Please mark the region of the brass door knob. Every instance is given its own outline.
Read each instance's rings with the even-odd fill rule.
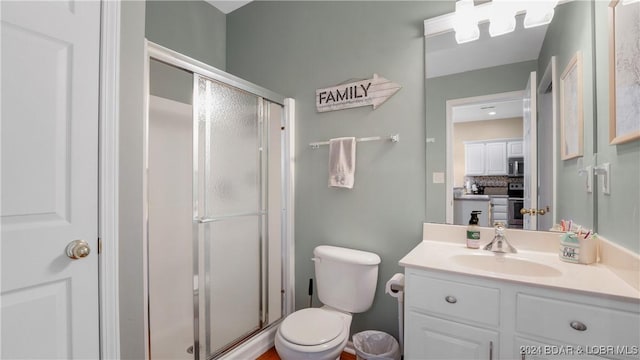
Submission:
[[[80,259],[86,257],[90,254],[90,249],[89,245],[86,241],[82,240],[74,240],[67,245],[66,250],[66,254],[69,258],[74,259]]]
[[[537,209],[533,208],[529,209],[524,208],[520,209],[520,214],[525,215],[529,215],[533,216],[538,215],[545,215],[545,214],[550,212],[550,210],[548,206],[544,209]]]
[[[545,215],[545,214],[550,212],[550,210],[549,206],[547,206],[543,209],[538,209],[537,212],[538,215]]]
[[[534,209],[529,209],[523,208],[520,210],[520,214],[525,215],[534,215],[538,212]]]

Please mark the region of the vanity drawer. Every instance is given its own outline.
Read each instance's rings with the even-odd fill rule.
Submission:
[[[519,293],[517,297],[517,308],[516,331],[547,338],[557,343],[585,345],[589,346],[600,345],[637,345],[640,337],[640,314],[610,308],[535,296]]]
[[[442,280],[411,273],[409,281],[411,285],[406,295],[408,305],[427,312],[441,315],[449,318],[494,326],[499,326],[499,305],[500,293],[499,289],[486,287],[451,281]]]

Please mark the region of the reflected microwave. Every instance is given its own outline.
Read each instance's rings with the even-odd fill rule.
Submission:
[[[520,157],[514,157],[508,159],[508,176],[513,177],[522,177],[524,174],[524,158]]]

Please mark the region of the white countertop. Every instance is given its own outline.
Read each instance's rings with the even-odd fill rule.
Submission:
[[[454,200],[490,200],[490,196],[488,195],[474,194],[464,194],[466,195],[454,196]]]
[[[518,254],[508,254],[503,256],[517,258],[551,267],[559,272],[551,276],[539,276],[535,273],[527,274],[512,274],[478,269],[451,259],[455,256],[468,255],[485,256],[492,253],[481,249],[468,249],[463,242],[424,240],[398,262],[401,266],[426,270],[432,270],[486,278],[552,288],[620,298],[627,300],[640,301],[640,291],[629,284],[619,277],[607,266],[600,264],[583,265],[565,262],[560,260],[557,252],[531,250],[518,248]]]

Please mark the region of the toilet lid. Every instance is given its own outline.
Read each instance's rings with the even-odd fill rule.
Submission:
[[[307,346],[324,344],[336,338],[342,332],[344,325],[343,321],[340,316],[331,312],[314,308],[309,308],[297,311],[285,318],[280,327],[280,332],[285,339],[295,344]]]

